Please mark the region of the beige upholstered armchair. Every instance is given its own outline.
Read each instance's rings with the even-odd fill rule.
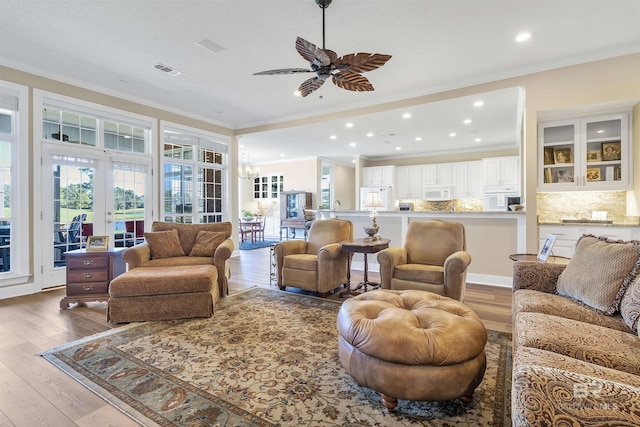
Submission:
[[[463,224],[438,220],[411,222],[408,227],[404,247],[393,247],[380,251],[377,256],[380,267],[380,272],[382,288],[399,290],[414,289],[428,291],[463,301],[466,287],[466,280],[467,268],[471,261],[470,253],[466,252],[465,230]]]
[[[309,291],[318,292],[323,298],[330,291],[347,282],[348,257],[347,253],[343,252],[339,242],[353,239],[353,225],[350,221],[337,219],[327,219],[325,220],[315,220],[310,228],[307,241],[294,240],[280,242],[275,247],[278,286],[281,290],[285,290],[286,286],[294,287]]]

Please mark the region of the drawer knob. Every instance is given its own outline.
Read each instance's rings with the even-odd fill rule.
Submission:
[[[89,265],[93,265],[93,259],[84,259],[83,262],[83,264],[88,266]]]
[[[83,285],[84,292],[85,291],[91,291],[93,290],[93,286],[91,285]]]
[[[82,274],[84,275],[83,276],[86,278],[90,278],[94,275],[93,274],[92,272],[87,272]]]

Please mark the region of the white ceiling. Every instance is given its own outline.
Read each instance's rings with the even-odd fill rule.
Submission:
[[[307,67],[306,61],[294,50],[297,35],[322,46],[322,11],[313,0],[0,0],[0,64],[207,120],[234,129],[238,129],[354,109],[553,68],[632,53],[640,52],[640,0],[335,0],[326,11],[326,47],[340,54],[363,52],[390,54],[393,58],[382,68],[365,74],[376,89],[372,92],[355,93],[339,89],[330,82],[304,99],[292,94],[309,74],[254,76],[255,72],[278,68]],[[354,155],[372,158],[476,148],[464,146],[480,136],[488,148],[513,143],[517,125],[518,91],[514,89],[486,95],[484,111],[469,108],[470,99],[412,108],[412,120],[397,119],[404,111],[354,118],[354,128],[346,131],[343,121],[242,136],[240,142],[256,162],[315,155],[345,161]],[[195,44],[206,38],[225,49],[215,54]],[[174,78],[153,68],[159,62],[183,72]],[[520,31],[531,31],[532,40],[519,44],[513,40]],[[460,124],[466,117],[474,120],[470,126]],[[362,135],[370,130],[376,135],[370,139]],[[337,134],[337,140],[328,140],[330,134]],[[421,145],[412,139],[422,135]]]

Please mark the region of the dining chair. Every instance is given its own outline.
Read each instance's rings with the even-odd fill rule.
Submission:
[[[265,239],[264,235],[266,218],[263,216],[256,218],[256,223],[254,223],[252,227],[253,235],[256,241],[260,239],[263,243]]]
[[[251,222],[243,221],[243,218],[239,218],[239,230],[241,241],[242,242],[244,243],[247,236],[249,236],[253,243],[254,237],[254,235],[253,226]]]

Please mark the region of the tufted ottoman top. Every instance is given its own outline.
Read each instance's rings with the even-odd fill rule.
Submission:
[[[398,291],[385,289],[366,292],[344,302],[337,316],[337,328],[340,336],[358,350],[372,357],[390,362],[411,365],[452,365],[464,362],[477,356],[483,351],[487,340],[487,332],[479,317],[467,306],[456,300],[425,291],[413,290]]]

